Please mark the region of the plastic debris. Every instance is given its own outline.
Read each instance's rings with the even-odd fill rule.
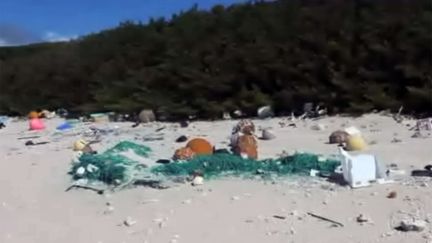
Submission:
[[[193,179],[192,184],[193,186],[197,186],[205,184],[204,183],[204,178],[201,176],[197,176]]]
[[[358,135],[350,135],[348,138],[347,144],[346,145],[346,149],[349,151],[361,151],[366,149],[367,147],[367,145],[365,141],[362,136]]]
[[[329,143],[332,144],[343,144],[347,142],[348,140],[349,134],[345,131],[338,130],[338,131],[333,132],[329,137]]]
[[[271,107],[272,106],[262,106],[264,107],[260,107],[257,111],[257,114],[260,119],[264,119],[269,118],[274,116],[274,113]]]
[[[353,155],[348,154],[344,149],[340,147],[339,150],[341,155],[342,161],[342,170],[343,176],[346,182],[353,188],[369,186],[371,181],[374,181],[378,179],[384,178],[384,172],[381,165],[376,160],[375,156],[367,154]]]
[[[411,231],[420,232],[424,230],[427,226],[427,222],[423,220],[415,219],[407,219],[401,221],[399,226],[395,227],[395,229],[400,231],[407,232]]]
[[[270,129],[263,129],[261,139],[264,140],[272,140],[276,138],[276,136],[272,130]]]

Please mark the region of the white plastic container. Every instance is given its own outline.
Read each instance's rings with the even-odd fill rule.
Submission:
[[[352,188],[356,188],[369,186],[371,181],[375,181],[378,179],[383,178],[383,174],[381,169],[374,155],[367,154],[353,155],[348,154],[344,149],[340,147],[339,150],[341,155],[342,163],[341,167],[344,179]]]

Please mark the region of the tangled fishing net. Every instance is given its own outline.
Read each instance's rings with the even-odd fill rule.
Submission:
[[[227,153],[219,153],[211,155],[206,155],[198,156],[188,161],[173,161],[172,163],[147,167],[134,157],[127,154],[133,153],[139,157],[148,157],[151,151],[148,147],[125,141],[118,144],[112,148],[101,154],[84,154],[74,163],[70,172],[75,180],[87,179],[89,182],[96,181],[115,186],[131,184],[137,181],[171,181],[179,177],[185,177],[197,172],[201,173],[207,178],[215,178],[229,175],[234,176],[272,175],[283,176],[294,174],[299,174],[308,175],[311,170],[316,170],[322,173],[332,173],[340,165],[340,161],[336,159],[326,159],[314,154],[306,153],[300,153],[275,159],[260,160],[244,159],[238,156]]]
[[[98,181],[110,185],[117,185],[131,181],[132,181],[137,174],[145,169],[145,166],[141,164],[130,155],[133,154],[147,158],[151,150],[150,148],[127,141],[124,141],[119,143],[112,148],[100,154],[84,154],[77,159],[79,160],[74,163],[70,172],[73,176],[74,180],[86,179],[90,182]]]
[[[230,175],[235,176],[245,176],[259,174],[273,174],[281,176],[292,174],[309,174],[311,170],[317,170],[323,173],[332,173],[340,164],[339,160],[329,159],[324,159],[316,155],[307,153],[300,153],[276,159],[258,160],[244,159],[236,155],[225,153],[211,155],[199,156],[189,161],[173,163],[154,167],[150,170],[154,173],[166,176],[186,176],[198,172],[203,174],[208,178]]]

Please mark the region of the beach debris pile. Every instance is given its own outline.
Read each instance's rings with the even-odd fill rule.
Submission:
[[[154,165],[148,158],[151,151],[149,147],[126,141],[121,142],[110,149],[100,154],[82,153],[73,161],[70,173],[75,182],[81,185],[103,185],[113,188],[124,188],[129,185],[142,185],[159,186],[171,181],[179,181],[178,178],[192,178],[192,185],[202,185],[204,179],[217,178],[224,176],[236,176],[252,178],[258,177],[263,178],[269,178],[294,174],[308,175],[311,170],[316,170],[323,174],[333,173],[336,168],[340,165],[340,161],[335,158],[326,159],[317,155],[304,153],[273,159],[260,160],[246,159],[231,153],[212,153],[212,147],[201,139],[195,139],[193,144],[186,147],[195,151],[195,156],[184,160],[174,160],[167,164]]]

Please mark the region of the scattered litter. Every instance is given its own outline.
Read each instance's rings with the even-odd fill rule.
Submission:
[[[188,147],[184,147],[176,150],[173,156],[174,161],[175,160],[184,161],[190,160],[195,156],[195,152],[190,148]]]
[[[360,214],[360,215],[356,217],[356,221],[359,223],[371,223],[372,221],[371,219],[363,214]]]
[[[397,192],[395,191],[391,191],[387,196],[387,198],[392,199],[396,198],[397,196]]]
[[[432,129],[432,118],[427,118],[425,119],[420,120],[417,122],[416,129],[419,131],[423,131],[421,130],[427,131],[431,131]]]
[[[68,122],[64,122],[64,123],[56,127],[58,128],[55,129],[62,131],[68,130],[73,128],[73,126]]]
[[[274,215],[273,216],[274,218],[284,220],[286,219],[286,216]]]
[[[406,232],[412,231],[416,232],[420,232],[424,230],[427,226],[427,222],[423,220],[415,219],[407,219],[401,221],[399,226],[395,227],[396,230]]]
[[[167,126],[162,126],[164,127],[161,127],[155,130],[155,132],[159,132],[167,128],[165,127]]]
[[[412,176],[417,177],[432,177],[432,165],[427,165],[424,170],[413,170],[411,173]]]
[[[204,183],[204,178],[201,176],[197,176],[193,179],[192,184],[193,186],[197,186],[205,184]]]
[[[274,113],[271,107],[272,106],[263,106],[265,107],[260,107],[257,111],[257,115],[260,119],[264,119],[269,118],[274,116]]]
[[[160,159],[158,160],[154,163],[161,164],[167,164],[171,163],[171,160],[167,159]]]
[[[189,139],[185,136],[183,135],[179,137],[176,139],[177,144],[178,143],[182,143],[187,141]]]
[[[79,139],[81,140],[77,140],[73,145],[73,150],[76,151],[83,151],[84,149],[89,143],[83,139]]]
[[[36,118],[32,118],[29,122],[29,126],[30,130],[38,131],[43,130],[45,129],[45,125],[42,120],[43,119]]]
[[[320,172],[318,170],[312,169],[310,171],[310,176],[315,177],[318,175],[319,175]]]
[[[33,139],[39,138],[42,136],[28,136],[26,137],[19,137],[18,140],[22,140]]]
[[[45,141],[43,142],[34,142],[31,140],[28,141],[24,144],[27,146],[34,146],[47,144],[50,143]]]
[[[88,186],[75,184],[73,185],[72,185],[65,190],[67,192],[74,188],[77,188],[90,190],[94,191],[101,195],[104,194],[104,190]]]
[[[350,136],[359,135],[361,136],[361,131],[355,127],[353,126],[351,127],[345,128],[345,132],[349,134]]]
[[[334,132],[329,136],[329,143],[332,144],[343,144],[347,142],[349,135],[348,133],[344,131],[339,130]]]
[[[276,136],[272,130],[270,129],[263,129],[261,139],[264,140],[272,140],[276,138]]]
[[[130,217],[128,217],[124,220],[123,224],[124,222],[124,225],[130,227],[136,224],[138,222],[134,220]]]
[[[308,212],[307,214],[311,216],[319,219],[325,221],[329,222],[337,226],[343,227],[345,226],[341,223],[328,218],[324,217]]]

